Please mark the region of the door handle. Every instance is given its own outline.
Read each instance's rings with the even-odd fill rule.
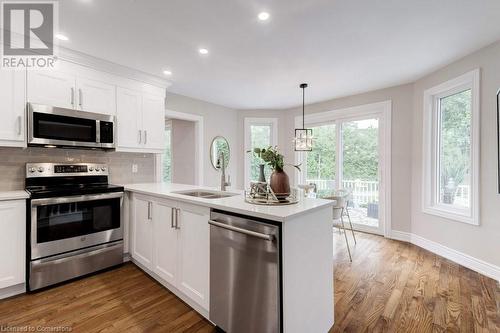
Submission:
[[[147,144],[147,130],[144,130],[144,144]]]
[[[152,203],[150,202],[148,202],[148,220],[151,220],[152,218],[151,214],[152,212]]]
[[[80,89],[78,89],[79,95],[79,106],[82,107],[83,103],[83,97],[82,90]]]
[[[141,144],[142,140],[142,132],[140,129],[138,132],[138,143]]]
[[[207,222],[211,225],[232,231],[236,232],[255,237],[269,241],[273,241],[274,239],[274,235],[271,235],[257,232],[237,227],[225,224],[225,223],[218,222],[216,221],[210,220]]]
[[[75,90],[72,86],[71,88],[71,104],[74,108],[75,100]]]
[[[174,222],[175,216],[175,208],[171,208],[171,228],[175,228]]]
[[[17,133],[19,137],[22,133],[22,116],[18,116],[17,119]]]

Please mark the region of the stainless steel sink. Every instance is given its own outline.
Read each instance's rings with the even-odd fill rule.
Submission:
[[[235,196],[239,194],[235,193],[232,193],[215,191],[199,190],[192,190],[188,191],[179,191],[171,192],[177,194],[206,199],[217,199]]]

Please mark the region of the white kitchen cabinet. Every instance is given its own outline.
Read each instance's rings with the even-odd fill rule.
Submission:
[[[177,277],[177,245],[178,231],[175,225],[175,215],[177,212],[175,206],[175,202],[165,201],[160,202],[154,202],[153,207],[153,220],[154,240],[153,271],[170,284],[175,285]]]
[[[148,269],[153,269],[153,232],[152,201],[146,199],[141,197],[135,197],[133,201],[132,238],[132,257]]]
[[[26,145],[25,130],[25,72],[17,71],[9,71],[5,70],[0,72],[0,108],[2,115],[0,125],[0,146],[22,147]]]
[[[144,142],[145,148],[162,150],[164,149],[165,121],[165,109],[164,105],[165,99],[161,96],[147,94],[142,95],[142,125],[144,133]]]
[[[77,97],[76,103],[79,110],[103,114],[116,115],[116,88],[114,85],[99,81],[82,77],[77,77],[76,81]]]
[[[117,90],[117,104],[118,150],[132,152],[140,152],[161,153],[164,148],[165,116],[164,101],[164,97],[150,94],[140,92],[142,91],[118,87]]]
[[[178,268],[178,280],[177,287],[189,297],[206,309],[209,309],[209,226],[208,221],[210,217],[210,210],[205,207],[183,204],[179,204],[179,216],[177,224],[179,225],[178,256],[179,261]]]
[[[43,104],[56,107],[67,108],[76,108],[76,98],[75,75],[71,73],[66,72],[53,69],[51,70],[28,71],[27,76],[27,101],[31,103]]]
[[[136,149],[141,147],[143,140],[142,129],[142,96],[140,92],[134,90],[117,87],[117,125],[118,131],[117,138],[119,147],[127,149]]]
[[[20,284],[25,282],[25,263],[26,259],[25,255],[26,233],[26,219],[25,200],[10,200],[8,201],[0,201],[0,256],[2,259],[2,263],[0,266],[0,289]]]
[[[28,102],[83,111],[113,115],[116,115],[116,86],[108,82],[107,75],[69,62],[59,61],[54,69],[34,71],[28,71],[27,78],[27,98]]]
[[[154,273],[158,277],[181,292],[183,296],[207,311],[209,307],[209,227],[208,223],[210,212],[209,208],[177,202],[171,200],[161,199],[139,195],[134,195],[132,200],[134,209],[132,224],[132,259]],[[148,211],[151,219],[147,219]]]

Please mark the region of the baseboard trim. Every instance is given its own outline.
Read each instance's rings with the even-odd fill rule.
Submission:
[[[438,243],[422,237],[413,233],[411,236],[411,243],[415,245],[423,248],[470,269],[496,280],[500,283],[500,267],[486,262]]]
[[[389,238],[396,240],[407,242],[411,242],[411,233],[396,230],[392,230]]]
[[[26,287],[25,283],[20,283],[22,284],[19,284],[1,289],[0,290],[0,299],[4,299],[7,298],[21,294],[26,293]]]
[[[392,230],[389,238],[396,240],[408,242],[445,258],[481,274],[496,280],[500,283],[500,267],[476,258],[433,241],[412,233]]]

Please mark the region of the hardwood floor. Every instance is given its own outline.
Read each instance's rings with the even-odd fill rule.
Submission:
[[[500,289],[496,281],[492,280],[424,250],[412,245],[367,234],[357,233],[358,243],[353,250],[353,263],[349,262],[343,236],[334,231],[335,279],[335,325],[330,332],[500,332]],[[0,331],[5,331],[6,326],[58,327],[75,332],[216,332],[210,323],[171,293],[132,264],[126,264],[120,268],[30,295],[22,295],[0,302]]]

